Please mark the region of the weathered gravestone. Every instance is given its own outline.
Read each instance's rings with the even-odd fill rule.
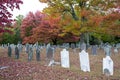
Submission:
[[[46,56],[48,52],[48,50],[50,47],[50,43],[48,43],[46,47]]]
[[[76,53],[76,47],[74,43],[72,43],[71,46],[72,50],[73,48],[73,53]]]
[[[54,56],[53,58],[54,53],[53,55],[54,51],[50,46],[47,50],[47,62],[49,63],[48,66],[52,66],[54,63],[54,58],[53,60]]]
[[[116,48],[114,48],[114,52],[115,54],[118,53],[118,49]]]
[[[80,46],[81,51],[84,50],[86,51],[86,43],[84,41]]]
[[[27,54],[29,51],[29,44],[27,43],[25,47],[25,50]]]
[[[69,68],[70,67],[69,56],[69,52],[65,49],[64,48],[61,52],[61,66],[65,68]]]
[[[73,42],[71,45],[72,50],[73,49],[75,48],[75,44]]]
[[[15,48],[15,58],[18,59],[19,59],[19,50],[17,46]]]
[[[104,50],[106,55],[106,56],[110,56],[111,54],[111,46],[109,44],[105,44]]]
[[[82,71],[87,72],[87,71],[90,72],[90,67],[89,60],[89,56],[87,52],[84,51],[86,50],[82,50],[79,54],[80,60],[80,66]]]
[[[105,74],[107,76],[113,75],[113,62],[111,58],[109,57],[111,56],[106,56],[106,58],[103,58],[103,74]]]
[[[8,45],[8,57],[11,57],[12,53],[12,49],[10,45]]]
[[[38,45],[36,48],[36,60],[39,61],[40,61],[40,50]]]
[[[28,51],[28,61],[31,61],[33,56],[33,49],[31,44]]]
[[[22,44],[18,43],[17,46],[20,54],[22,51]]]
[[[120,43],[117,43],[116,46],[119,50],[120,47]]]
[[[116,47],[114,47],[114,53],[117,54],[118,52],[118,48]]]
[[[97,45],[92,45],[92,54],[95,55],[97,54]]]

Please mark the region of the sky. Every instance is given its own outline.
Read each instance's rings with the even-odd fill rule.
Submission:
[[[30,11],[34,12],[38,11],[42,11],[44,7],[45,9],[46,5],[46,4],[38,2],[40,1],[38,0],[22,0],[23,2],[23,4],[20,4],[20,11],[19,9],[15,9],[12,11],[13,17],[11,18],[15,19],[17,15],[18,17],[19,14],[22,15],[26,16]]]

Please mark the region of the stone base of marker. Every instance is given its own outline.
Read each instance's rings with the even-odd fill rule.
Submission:
[[[54,60],[50,60],[49,64],[47,65],[49,66],[53,66],[54,64]]]
[[[44,66],[49,66],[60,65],[60,62],[55,62],[54,60],[50,60],[46,62],[48,63]]]

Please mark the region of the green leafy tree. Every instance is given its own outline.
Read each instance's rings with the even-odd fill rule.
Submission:
[[[21,36],[20,33],[20,29],[22,22],[22,21],[24,17],[23,15],[18,15],[15,20],[14,27],[14,43],[17,44],[18,42],[22,42]]]
[[[44,9],[44,13],[45,12],[49,14],[53,14],[60,13],[63,18],[63,20],[64,18],[66,23],[65,25],[63,22],[63,28],[65,33],[71,32],[72,33],[80,35],[81,37],[80,36],[81,41],[85,40],[85,33],[96,32],[100,32],[100,31],[105,29],[103,28],[101,28],[101,15],[106,15],[112,11],[112,8],[115,8],[119,6],[120,2],[119,0],[40,0],[40,2],[43,2],[47,4],[48,6],[48,7]],[[92,21],[93,19],[94,17],[94,21]],[[67,19],[69,22],[66,21]],[[87,42],[89,42],[88,40]]]

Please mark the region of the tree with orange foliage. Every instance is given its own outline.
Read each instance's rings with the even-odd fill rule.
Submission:
[[[58,39],[60,39],[59,33],[60,35],[61,31],[61,28],[59,24],[59,22],[61,18],[59,16],[53,15],[55,16],[51,15],[46,15],[48,16],[45,16],[41,23],[40,25],[39,23],[39,26],[33,29],[33,31],[34,35],[33,33],[34,39],[36,39],[36,41],[42,42],[46,43],[51,42],[55,45],[57,44]]]
[[[105,29],[102,29],[105,31],[102,31],[103,33],[111,35],[120,37],[120,13],[118,12],[112,12],[112,13],[105,16],[104,16],[102,21],[101,22],[101,27]]]

